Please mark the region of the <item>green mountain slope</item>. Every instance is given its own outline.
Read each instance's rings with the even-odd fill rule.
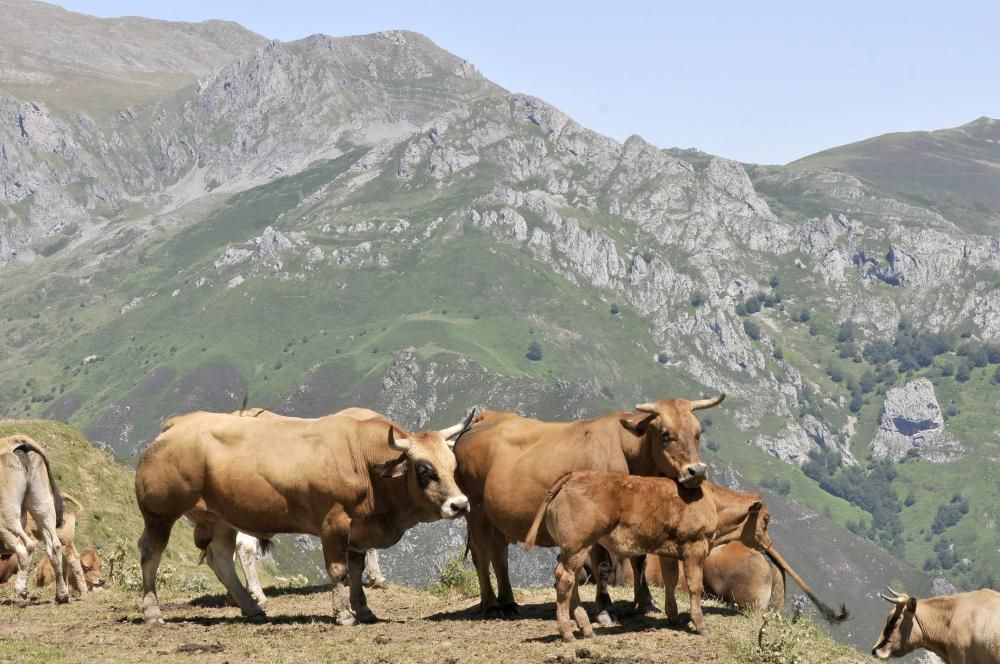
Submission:
[[[790,163],[791,168],[812,169],[829,168],[856,176],[888,194],[904,198],[917,204],[937,211],[960,226],[973,232],[996,233],[1000,228],[1000,122],[992,118],[983,117],[957,128],[934,131],[894,133],[823,151]]]
[[[0,142],[10,147],[0,203],[0,340],[0,413],[66,419],[125,459],[133,458],[171,414],[193,409],[233,410],[244,400],[291,414],[316,415],[362,403],[413,427],[449,425],[474,402],[547,418],[583,417],[659,397],[727,391],[727,402],[706,416],[706,450],[718,464],[732,465],[748,483],[766,483],[911,563],[964,585],[987,585],[1000,558],[1000,534],[973,526],[997,518],[989,474],[997,462],[996,365],[1000,360],[1000,237],[977,233],[947,210],[857,175],[801,163],[783,167],[748,166],[694,151],[661,150],[634,136],[622,144],[588,130],[540,99],[507,93],[418,34],[394,32],[344,39],[316,37],[291,44],[274,43],[238,57],[194,87],[180,89],[111,119],[71,124],[44,104],[11,96],[0,111]],[[948,201],[947,190],[930,185],[925,195]]]

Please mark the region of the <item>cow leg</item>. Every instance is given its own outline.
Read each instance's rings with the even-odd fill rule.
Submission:
[[[16,553],[18,558],[17,571],[14,584],[14,601],[17,606],[22,608],[27,606],[30,602],[28,594],[28,574],[31,562],[31,551],[26,545],[23,539],[11,530],[0,526],[0,550],[10,551]],[[19,523],[19,520],[14,523]]]
[[[169,540],[171,530],[175,519],[167,519],[144,513],[145,528],[138,542],[143,580],[143,614],[145,623],[164,623],[159,606],[156,590],[156,575],[163,553]]]
[[[81,599],[86,598],[88,590],[87,584],[80,558],[79,553],[73,543],[70,542],[63,547],[64,567],[64,576],[70,579],[70,585],[78,590]]]
[[[676,600],[676,588],[679,578],[679,563],[676,559],[664,556],[659,556],[659,562],[660,572],[665,591],[664,594],[665,610],[670,624],[676,625],[679,620],[678,606]]]
[[[240,608],[249,621],[258,623],[266,621],[266,615],[259,605],[242,585],[236,572],[235,563],[235,555],[237,530],[225,523],[217,522],[214,526],[212,539],[206,550],[205,560]]]
[[[705,625],[701,605],[703,590],[703,565],[709,549],[707,541],[702,541],[685,547],[683,564],[690,596],[691,616],[697,634],[707,634],[707,629]]]
[[[508,560],[508,543],[505,535],[495,528],[491,528],[492,532],[491,543],[491,561],[497,578],[500,610],[504,618],[513,618],[520,614],[519,607],[514,597],[509,575]]]
[[[576,588],[576,572],[582,566],[587,554],[586,548],[573,552],[563,551],[560,555],[555,571],[556,609],[556,614],[558,629],[563,640],[567,642],[575,642],[574,629],[574,623],[570,616],[573,594]]]
[[[260,608],[264,609],[267,603],[267,599],[262,588],[256,569],[257,551],[257,539],[239,532],[236,541],[236,554],[244,573],[247,589]]]
[[[366,553],[348,550],[348,567],[350,587],[350,604],[358,620],[363,623],[374,623],[378,620],[368,606],[362,580],[362,576],[365,565]]]
[[[388,586],[387,580],[382,574],[380,568],[378,553],[376,549],[372,548],[367,550],[365,555],[364,566],[367,573],[368,583],[368,587],[373,588],[382,589]]]
[[[645,575],[645,569],[646,555],[634,557],[629,559],[633,572],[634,598],[634,604],[637,611],[641,614],[660,611],[653,600]]]
[[[333,612],[338,625],[353,625],[358,622],[351,609],[349,589],[346,587],[348,582],[348,547],[351,519],[340,507],[333,509],[325,520],[321,541],[326,566],[333,585]]]
[[[63,555],[63,546],[59,540],[54,519],[55,515],[55,508],[51,494],[47,492],[32,492],[29,484],[27,507],[33,518],[41,535],[48,555],[52,563],[56,584],[56,603],[66,603],[70,602],[70,597],[66,579],[63,573],[64,562]],[[27,582],[27,575],[25,571],[25,585]]]
[[[579,593],[579,578],[577,577],[572,594],[571,607],[574,620],[581,631],[583,638],[591,638],[594,634],[593,629],[586,611],[581,604]]]
[[[596,588],[595,606],[597,622],[603,626],[610,626],[614,624],[615,618],[612,612],[612,601],[608,589],[611,566],[610,554],[601,545],[594,545],[589,552]]]
[[[480,609],[486,618],[500,616],[499,605],[494,592],[490,575],[490,566],[492,558],[491,545],[492,530],[482,506],[475,506],[466,517],[468,544],[476,570],[480,589]]]

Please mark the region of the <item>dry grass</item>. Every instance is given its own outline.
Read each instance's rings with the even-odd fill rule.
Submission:
[[[623,590],[614,591],[624,621],[611,628],[597,628],[597,638],[564,645],[556,633],[552,590],[518,591],[523,616],[516,620],[480,620],[475,600],[456,593],[434,593],[397,586],[367,593],[380,623],[346,628],[332,624],[331,595],[326,587],[270,589],[269,624],[245,624],[236,608],[224,604],[221,593],[197,596],[166,590],[161,595],[166,625],[148,626],[142,624],[138,593],[113,589],[64,606],[54,605],[50,592],[33,591],[36,603],[24,610],[12,607],[7,586],[0,604],[0,661],[93,662],[239,662],[252,660],[270,662],[332,661],[345,662],[600,662],[604,663],[761,661],[753,653],[762,616],[743,615],[709,601],[705,615],[711,634],[699,637],[686,629],[668,627],[663,614],[648,616],[626,615]],[[859,661],[859,653],[833,643],[819,629],[808,633],[811,664]],[[593,588],[584,588],[583,601],[593,600]]]

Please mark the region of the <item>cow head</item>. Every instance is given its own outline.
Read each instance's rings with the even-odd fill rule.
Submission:
[[[89,590],[99,590],[103,589],[105,582],[102,573],[102,565],[101,560],[94,548],[86,548],[80,555],[80,560],[86,582]]]
[[[415,503],[445,519],[453,519],[468,513],[470,502],[459,488],[455,480],[456,460],[453,450],[457,438],[467,427],[474,413],[470,412],[465,421],[437,432],[433,430],[412,434],[397,433],[394,426],[389,426],[388,441],[390,448],[403,453],[398,460],[387,465],[382,471],[383,476],[394,477],[406,476],[408,492]]]
[[[668,477],[676,479],[684,486],[689,488],[698,486],[707,476],[707,465],[701,461],[699,443],[702,427],[694,411],[719,405],[725,397],[724,393],[714,398],[702,400],[668,399],[635,405],[635,409],[640,415],[621,419],[622,426],[635,435],[644,436],[649,443],[652,457],[658,471]]]
[[[879,659],[888,659],[892,657],[901,657],[920,647],[923,638],[921,628],[915,616],[917,600],[906,594],[900,594],[888,587],[892,597],[880,594],[879,596],[894,605],[887,619],[880,638],[872,650],[872,654]]]
[[[771,515],[759,494],[746,494],[728,490],[721,490],[715,485],[705,483],[702,487],[710,487],[712,496],[716,506],[718,521],[716,532],[711,544],[713,548],[735,541],[739,541],[749,548],[766,551],[774,546],[768,531]]]

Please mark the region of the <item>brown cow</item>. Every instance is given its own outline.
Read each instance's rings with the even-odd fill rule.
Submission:
[[[596,470],[639,475],[665,475],[695,487],[706,477],[707,467],[701,460],[699,445],[701,426],[693,411],[719,405],[724,396],[701,400],[668,399],[636,406],[636,412],[620,412],[588,420],[569,422],[542,422],[507,412],[486,411],[463,436],[456,448],[458,467],[456,478],[473,505],[468,516],[469,544],[479,580],[482,612],[508,615],[517,611],[507,568],[507,544],[523,540],[550,487],[563,475],[576,470]],[[638,570],[634,601],[641,611],[653,608],[652,598],[641,574],[641,559],[632,562]],[[605,587],[598,587],[597,599],[600,623],[609,624],[610,597]],[[543,527],[535,542],[543,547],[555,545]],[[499,599],[494,593],[490,577],[490,564],[497,576]],[[596,563],[601,562],[603,552],[595,549]]]
[[[373,620],[360,580],[366,548],[391,546],[416,522],[458,517],[468,512],[468,501],[454,481],[455,461],[451,441],[463,431],[471,419],[443,430],[410,434],[382,416],[366,420],[336,415],[315,419],[241,417],[228,414],[198,412],[171,418],[139,459],[135,481],[137,501],[146,526],[139,542],[144,586],[143,612],[146,622],[163,622],[155,590],[155,574],[174,522],[185,514],[196,523],[195,535],[209,565],[250,620],[264,620],[264,612],[239,582],[233,560],[237,529],[266,540],[278,533],[311,533],[321,538],[327,570],[333,582],[334,613],[340,625]],[[345,593],[350,574],[350,595]]]
[[[62,548],[56,530],[63,523],[63,502],[52,472],[51,465],[43,450],[35,441],[23,434],[0,438],[0,554],[16,553],[18,562],[17,577],[15,581],[15,603],[22,608],[30,603],[27,589],[31,555],[35,547],[35,541],[24,529],[25,514],[30,514],[38,525],[47,552],[58,564],[56,576],[56,599],[59,604],[69,602],[69,593],[62,572]]]
[[[701,606],[701,570],[712,541],[723,542],[739,539],[751,545],[766,549],[771,543],[765,527],[769,517],[759,496],[746,494],[743,501],[729,501],[719,509],[710,494],[701,487],[686,488],[673,479],[629,476],[608,472],[579,471],[564,476],[551,488],[539,509],[524,542],[524,548],[530,550],[544,520],[547,531],[560,550],[556,571],[557,620],[563,640],[574,641],[570,612],[586,638],[593,634],[586,612],[578,605],[577,574],[591,548],[598,543],[613,555],[628,557],[652,553],[661,557],[666,584],[665,601],[669,620],[677,622],[678,612],[674,591],[677,579],[676,559],[683,560],[691,594],[691,617],[698,634],[706,631]]]
[[[894,605],[888,617],[880,638],[872,650],[872,654],[880,659],[903,656],[918,648],[924,648],[936,654],[948,664],[1000,664],[1000,593],[987,589],[919,600],[906,594],[901,594],[889,588],[893,596],[879,595]]]
[[[2,554],[0,557],[0,585],[4,584],[17,573],[19,563],[17,554]]]
[[[780,611],[784,608],[785,592],[785,571],[769,558],[767,554],[738,542],[732,542],[711,550],[703,568],[703,584],[706,592],[738,608],[746,610]],[[662,585],[662,580],[656,584],[655,577],[659,572],[658,561],[654,560],[647,568],[647,580],[652,585]],[[682,570],[678,585],[682,591],[687,591],[685,578]]]
[[[78,559],[82,572],[82,577],[78,577],[70,571],[68,561],[64,555],[64,574],[69,581],[70,588],[84,596],[88,590],[95,591],[101,591],[105,584],[102,572],[102,561],[94,548],[90,547],[79,554]],[[55,577],[51,561],[46,555],[40,563],[34,579],[36,587],[43,587],[53,584]]]

